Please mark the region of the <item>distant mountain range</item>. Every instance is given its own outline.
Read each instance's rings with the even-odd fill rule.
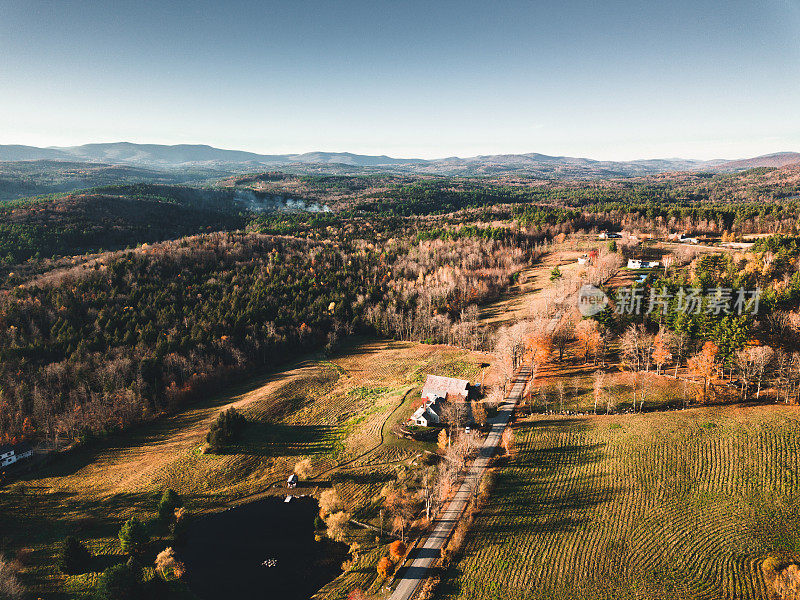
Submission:
[[[537,153],[475,156],[466,158],[452,157],[437,159],[405,159],[334,152],[268,155],[236,150],[224,150],[205,145],[162,145],[122,142],[90,144],[80,146],[43,148],[18,145],[0,145],[0,161],[10,162],[47,160],[124,165],[143,168],[167,170],[200,168],[234,172],[256,171],[271,168],[293,172],[314,172],[352,174],[362,172],[385,172],[469,176],[513,174],[560,179],[575,178],[579,179],[642,176],[668,172],[700,170],[718,172],[733,171],[757,167],[775,167],[800,162],[800,153],[787,152],[745,159],[701,161],[676,158],[626,161],[606,161],[583,158],[550,156]]]
[[[800,163],[800,153],[794,152],[782,152],[746,159],[727,161],[722,164],[725,169],[732,170],[747,169],[761,167],[782,167]]]
[[[367,156],[348,153],[314,152],[299,154],[266,155],[244,151],[220,149],[205,145],[164,145],[121,142],[117,143],[101,143],[70,147],[53,147],[43,148],[19,145],[0,145],[0,162],[39,160],[61,160],[133,165],[143,167],[159,167],[163,168],[195,166],[247,165],[262,166],[283,165],[296,163],[309,164],[335,163],[344,165],[369,167],[374,166],[421,163],[427,161],[414,159],[396,159],[385,156]]]

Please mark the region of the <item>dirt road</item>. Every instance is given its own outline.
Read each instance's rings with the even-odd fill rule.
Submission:
[[[410,564],[398,578],[398,583],[389,600],[410,600],[425,577],[429,569],[439,557],[442,549],[460,520],[476,484],[480,479],[501,442],[501,438],[516,405],[520,400],[527,380],[530,376],[530,368],[525,367],[518,373],[510,392],[500,407],[496,416],[491,419],[491,429],[476,459],[466,475],[463,483],[446,509],[435,519],[429,536],[413,550]]]

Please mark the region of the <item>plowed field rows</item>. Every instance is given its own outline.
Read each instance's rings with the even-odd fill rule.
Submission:
[[[461,559],[450,570],[439,594],[442,598],[477,599],[651,599],[766,600],[771,597],[760,571],[760,562],[769,551],[800,548],[798,528],[800,410],[788,407],[761,407],[757,409],[694,409],[677,413],[570,419],[552,417],[520,422],[516,428],[518,445],[516,457],[498,473],[497,485],[487,509],[476,519]]]

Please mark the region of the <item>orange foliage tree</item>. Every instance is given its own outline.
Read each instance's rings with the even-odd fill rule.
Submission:
[[[699,378],[703,381],[703,388],[702,393],[699,399],[701,403],[707,403],[709,392],[709,386],[717,371],[717,367],[716,360],[718,352],[718,347],[712,342],[706,342],[700,352],[694,356],[690,358],[687,362],[690,375]]]
[[[506,428],[503,432],[501,439],[501,445],[505,451],[507,455],[513,455],[515,448],[515,436],[512,429],[510,427],[506,427]]]
[[[382,577],[388,577],[391,573],[393,569],[394,565],[389,557],[384,557],[380,559],[377,565],[377,570],[378,574]]]
[[[660,375],[663,365],[672,359],[672,354],[665,340],[662,332],[660,331],[655,337],[652,358],[657,367],[657,374]]]
[[[396,540],[390,544],[389,549],[390,558],[396,563],[404,556],[407,550],[407,546],[402,540]]]
[[[602,337],[600,332],[598,323],[592,319],[584,319],[577,324],[575,328],[575,335],[584,349],[584,359],[587,363],[590,354],[595,354],[602,343]]]

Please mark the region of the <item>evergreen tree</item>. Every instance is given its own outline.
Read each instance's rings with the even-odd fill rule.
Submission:
[[[91,568],[92,555],[84,545],[75,536],[69,536],[64,541],[59,558],[59,569],[66,574],[74,575],[87,572]]]
[[[247,422],[245,418],[234,408],[230,409],[220,414],[207,435],[206,440],[212,452],[218,453],[227,445],[234,441],[240,434]]]
[[[118,534],[122,551],[128,554],[134,554],[142,551],[150,541],[150,537],[145,525],[134,517],[124,523]]]
[[[119,564],[108,568],[98,578],[96,590],[96,597],[100,600],[137,600],[142,597],[142,583],[141,570],[127,563],[125,564]]]
[[[158,513],[160,522],[165,525],[170,523],[174,518],[174,514],[176,509],[183,506],[183,501],[179,495],[172,489],[168,489],[163,492],[158,505]]]

